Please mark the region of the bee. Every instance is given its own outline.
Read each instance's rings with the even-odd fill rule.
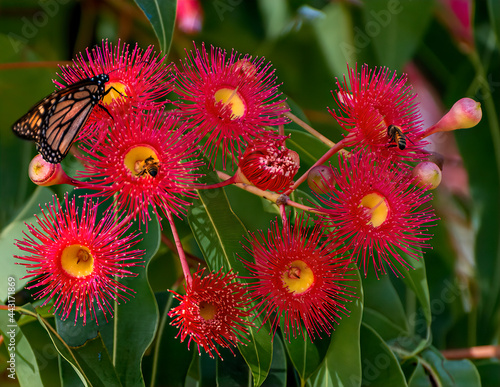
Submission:
[[[144,160],[144,164],[141,171],[136,174],[136,176],[142,176],[146,174],[147,174],[152,177],[156,177],[160,167],[159,162],[154,159],[152,155]]]
[[[395,142],[397,144],[393,144],[389,146],[397,146],[400,150],[404,150],[406,147],[407,142],[407,138],[405,134],[403,132],[400,126],[394,125],[389,125],[387,129],[387,135],[390,137],[391,141]]]

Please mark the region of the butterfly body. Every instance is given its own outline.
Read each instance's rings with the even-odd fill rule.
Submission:
[[[16,135],[24,139],[35,141],[38,149],[43,158],[50,163],[56,164],[61,162],[87,121],[94,108],[107,93],[105,85],[109,78],[108,74],[101,74],[74,83],[49,95],[31,108],[27,114],[22,117],[13,125],[12,129]]]

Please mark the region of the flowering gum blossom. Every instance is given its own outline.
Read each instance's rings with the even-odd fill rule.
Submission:
[[[314,282],[314,273],[310,268],[304,261],[300,260],[295,260],[290,264],[288,269],[283,273],[282,278],[284,285],[288,289],[290,293],[301,294],[307,291],[311,287]]]
[[[112,103],[113,101],[127,96],[126,92],[125,91],[126,87],[123,83],[119,82],[111,82],[106,85],[106,94],[103,99],[103,103],[107,104],[108,105]]]
[[[73,277],[78,278],[85,277],[89,275],[93,272],[94,264],[93,266],[94,260],[90,251],[87,247],[77,244],[65,247],[61,255],[61,265],[63,270],[69,275]]]
[[[242,98],[236,89],[225,88],[221,88],[215,93],[214,97],[217,102],[221,102],[230,108],[232,114],[231,119],[233,120],[242,117],[245,113],[246,109],[245,104]]]
[[[389,212],[389,208],[385,198],[377,193],[370,193],[362,198],[360,206],[369,209],[370,219],[368,223],[369,224],[376,228],[383,224],[387,218]]]

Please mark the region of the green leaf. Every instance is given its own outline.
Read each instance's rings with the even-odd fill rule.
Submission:
[[[323,8],[324,17],[316,19],[313,23],[314,29],[318,43],[324,55],[331,74],[335,76],[342,74],[346,69],[346,62],[352,65],[356,64],[357,56],[361,48],[356,46],[354,41],[352,16],[347,7],[341,3],[337,2],[332,2]]]
[[[285,349],[282,341],[279,335],[275,335],[273,342],[273,356],[272,361],[271,368],[267,377],[261,386],[264,387],[272,387],[287,386],[287,361]]]
[[[135,0],[136,4],[140,7],[152,25],[156,35],[160,44],[160,47],[164,55],[168,54],[172,40],[176,16],[177,0]]]
[[[15,240],[22,240],[24,236],[23,232],[27,232],[28,230],[25,223],[37,225],[36,218],[32,215],[41,213],[37,203],[46,203],[52,200],[52,193],[48,188],[41,187],[36,189],[30,199],[25,205],[22,210],[14,220],[4,229],[0,235],[0,250],[2,253],[0,256],[0,265],[2,269],[0,272],[0,283],[7,284],[7,277],[14,277],[16,291],[20,291],[29,280],[29,278],[23,280],[19,279],[27,274],[25,266],[19,264],[21,260],[12,258],[15,255],[21,256],[28,255],[14,245]],[[0,300],[6,300],[7,296],[7,286],[0,286]]]
[[[425,363],[424,365],[431,373],[435,383],[440,386],[467,387],[481,386],[479,374],[475,366],[468,359],[460,360],[446,360],[438,350],[434,348],[429,348],[421,353],[422,359]]]
[[[144,268],[139,268],[137,277],[125,277],[119,279],[120,283],[135,291],[135,297],[126,302],[115,306],[115,315],[113,321],[113,349],[112,356],[115,367],[123,385],[130,386],[143,386],[144,382],[141,369],[141,363],[145,352],[152,342],[158,325],[159,313],[155,297],[147,280],[147,267],[151,259],[157,252],[160,242],[160,228],[158,220],[154,218],[148,225],[148,232],[142,234],[143,240],[133,247],[136,249],[146,250]],[[137,222],[129,231],[134,231],[137,227]]]
[[[363,385],[376,386],[407,386],[406,380],[398,361],[391,350],[375,330],[365,324],[362,324],[361,331],[361,349],[363,369]]]
[[[360,329],[363,313],[364,293],[358,269],[352,263],[350,267],[355,274],[354,280],[351,284],[353,287],[352,291],[357,298],[347,306],[350,311],[350,316],[342,318],[335,330],[331,338],[331,342],[324,360],[321,365],[308,381],[308,386],[359,386],[361,382],[361,360],[360,337]]]
[[[240,243],[247,234],[245,228],[237,216],[233,212],[223,189],[202,190],[198,191],[199,198],[195,200],[189,211],[188,220],[194,235],[208,265],[213,272],[223,268],[226,273],[231,269],[241,276],[249,276],[248,272],[237,255],[244,257],[247,254]],[[269,323],[260,328],[262,320],[255,320],[256,327],[250,328],[250,342],[247,346],[240,345],[239,349],[252,372],[255,386],[260,386],[266,378],[270,368],[272,359],[272,344],[269,339]]]
[[[408,380],[408,386],[411,387],[425,387],[429,386],[430,387],[432,386],[431,382],[425,372],[424,368],[419,360],[417,360],[417,364],[410,377]]]
[[[306,171],[321,157],[330,149],[327,145],[322,142],[315,137],[308,133],[291,129],[284,130],[286,135],[291,135],[291,138],[286,141],[287,147],[299,153],[301,165],[298,175]],[[333,165],[337,165],[336,163],[337,155],[333,155],[330,161]]]
[[[34,386],[36,387],[44,385],[41,378],[41,371],[37,361],[36,356],[31,345],[15,320],[14,315],[10,316],[8,310],[0,310],[0,332],[4,338],[3,343],[9,355],[14,361],[14,367],[15,377],[21,386]],[[6,378],[11,374],[11,370],[6,369],[2,375]],[[12,363],[7,363],[7,367],[11,368]],[[4,287],[7,288],[7,280]]]
[[[363,321],[373,328],[386,340],[394,339],[402,333],[409,334],[409,328],[404,309],[400,299],[389,278],[387,275],[378,277],[370,275],[363,279],[363,287],[365,296]]]
[[[360,26],[355,41],[362,42],[367,45],[372,41],[380,63],[394,70],[402,70],[403,65],[411,59],[419,45],[432,17],[433,0],[422,0],[417,2],[410,0],[403,0],[394,2],[383,0],[373,0],[364,4],[363,11],[365,22],[364,26]]]

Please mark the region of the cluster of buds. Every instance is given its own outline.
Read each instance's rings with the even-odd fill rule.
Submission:
[[[337,82],[338,90],[333,94],[339,108],[329,111],[346,133],[344,137],[295,182],[300,165],[299,154],[288,148],[284,127],[293,116],[282,98],[270,63],[217,48],[195,47],[179,65],[165,63],[165,58],[152,51],[105,43],[77,59],[72,67],[63,68],[61,87],[97,74],[109,74],[108,93],[86,123],[76,156],[85,168],[69,178],[60,165],[46,164],[39,158],[30,165],[30,175],[36,184],[70,184],[88,190],[85,197],[111,199],[105,216],[99,222],[96,218],[96,206],[89,199],[80,218],[73,202],[66,201],[66,211],[56,201],[38,222],[43,231],[30,224],[31,237],[17,242],[18,247],[32,255],[20,258],[31,276],[38,276],[29,287],[41,287],[37,297],[58,296],[54,307],[66,318],[73,307],[86,321],[86,304],[112,313],[111,299],[133,292],[117,285],[111,277],[134,275],[127,269],[140,263],[143,251],[131,250],[137,234],[125,235],[131,220],[147,225],[151,207],[158,220],[168,219],[178,250],[186,283],[184,294],[174,294],[181,303],[169,312],[182,340],[194,341],[200,350],[220,355],[216,345],[228,348],[248,342],[249,316],[253,313],[271,323],[273,335],[282,322],[286,337],[308,334],[311,339],[329,333],[342,316],[350,314],[346,304],[356,298],[352,285],[355,263],[367,276],[372,269],[377,277],[389,269],[398,277],[413,266],[411,260],[418,260],[432,236],[427,229],[436,223],[429,190],[440,185],[442,165],[425,148],[428,134],[474,126],[481,118],[480,105],[469,99],[460,100],[436,125],[424,130],[415,96],[405,76],[399,77],[385,68],[371,70],[366,66],[348,70],[349,82]],[[192,275],[171,215],[184,217],[196,189],[209,189],[233,183],[278,203],[282,218],[272,222],[268,231],[251,232],[243,244],[248,255],[240,257],[251,277],[241,277],[226,268],[207,273],[201,268]],[[203,155],[207,157],[207,167],[236,170],[225,181],[209,186],[197,183]],[[291,201],[289,196],[306,179],[317,200],[309,206]],[[285,209],[286,204],[311,213],[292,217]],[[169,92],[177,94],[171,109],[166,97]]]

